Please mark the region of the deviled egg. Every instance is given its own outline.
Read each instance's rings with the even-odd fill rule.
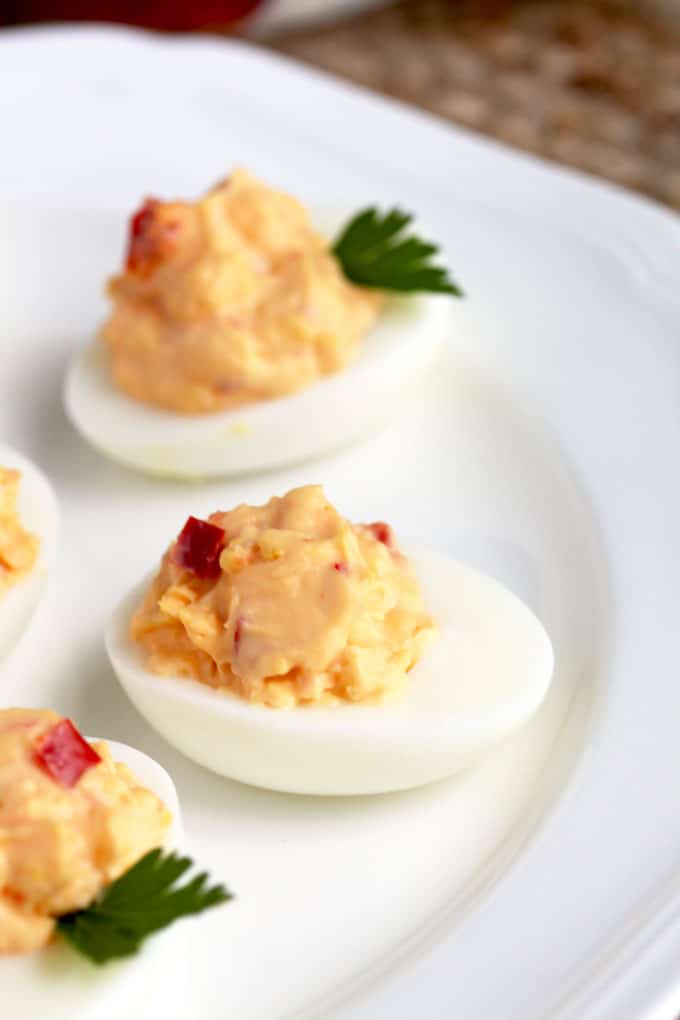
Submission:
[[[157,475],[193,478],[252,471],[298,461],[347,444],[383,424],[432,363],[449,328],[449,295],[460,293],[443,270],[428,264],[437,247],[402,235],[410,217],[395,210],[382,219],[370,209],[354,219],[333,249],[297,200],[270,188],[238,169],[196,203],[148,200],[132,218],[124,271],[109,282],[112,311],[97,340],[74,358],[65,382],[65,407],[74,426],[98,449],[126,465]],[[394,296],[396,290],[415,291],[431,289],[440,293]],[[338,218],[325,216],[324,228],[336,228]]]
[[[475,762],[484,751],[531,718],[548,691],[554,665],[551,644],[540,622],[512,593],[476,571],[431,552],[416,550],[406,557],[388,524],[352,525],[328,503],[320,486],[305,486],[260,506],[244,505],[202,521],[191,517],[165,553],[158,574],[135,588],[116,609],[107,632],[107,650],[119,681],[140,712],[171,744],[205,767],[250,784],[289,792],[315,794],[365,794],[414,787],[446,776]]]
[[[11,651],[26,627],[44,591],[47,575],[56,551],[58,520],[57,504],[51,486],[40,470],[26,458],[7,446],[0,444],[0,660]]]
[[[172,851],[182,840],[179,806],[173,782],[161,766],[141,752],[120,743],[85,740],[71,721],[49,710],[0,709],[0,862],[0,977],[4,1004],[13,1020],[31,1020],[44,1014],[58,1020],[111,1017],[113,1008],[138,1009],[179,957],[180,944],[174,936],[148,940],[136,960],[95,965],[135,950],[136,939],[161,928],[168,900],[153,902],[153,886],[163,868],[169,868],[177,879],[184,869]],[[130,883],[137,883],[136,895],[130,896]]]

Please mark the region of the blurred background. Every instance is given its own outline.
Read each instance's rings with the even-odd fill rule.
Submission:
[[[50,21],[114,21],[176,32],[203,31],[234,34],[430,111],[446,119],[529,152],[609,179],[680,210],[680,0],[401,0],[393,3],[362,0],[0,0],[0,26]]]

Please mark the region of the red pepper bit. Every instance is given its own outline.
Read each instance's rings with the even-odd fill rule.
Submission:
[[[38,762],[58,784],[66,788],[74,787],[83,773],[100,762],[102,758],[82,736],[70,720],[64,719],[51,728],[42,738],[36,748],[36,758]]]
[[[238,653],[243,631],[243,617],[239,616],[236,621],[233,634],[233,648],[235,657]]]
[[[346,576],[349,572],[349,568],[347,564],[343,562],[335,562],[333,565],[334,570]]]
[[[126,261],[126,270],[143,278],[148,277],[164,259],[171,254],[175,246],[177,235],[181,228],[181,223],[174,211],[153,198],[148,198],[130,220],[128,247]]]
[[[172,556],[173,561],[178,565],[191,571],[199,578],[217,578],[220,574],[220,555],[224,545],[225,531],[221,528],[208,522],[189,516],[176,541]]]
[[[366,526],[371,533],[372,533],[376,540],[384,544],[390,549],[396,549],[396,540],[392,528],[387,524],[383,522],[375,522]]]
[[[132,215],[130,221],[126,268],[129,272],[147,275],[151,270],[155,255],[155,245],[149,235],[160,203],[156,199],[148,198],[136,213]]]

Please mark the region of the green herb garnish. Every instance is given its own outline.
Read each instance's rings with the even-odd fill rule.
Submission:
[[[74,948],[97,964],[136,954],[147,936],[166,927],[179,918],[196,914],[230,900],[233,895],[222,885],[208,887],[208,875],[202,872],[183,886],[176,886],[177,881],[194,865],[191,859],[156,849],[148,853],[111,885],[88,908],[61,916],[57,922],[58,931]]]
[[[383,215],[374,207],[359,212],[342,231],[332,247],[332,251],[339,261],[344,273],[352,282],[369,287],[404,292],[426,291],[463,297],[463,292],[449,276],[447,268],[431,264],[431,259],[439,250],[438,246],[405,233],[407,227],[413,219],[412,215],[395,208]]]

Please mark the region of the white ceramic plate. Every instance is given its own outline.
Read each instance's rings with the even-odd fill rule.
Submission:
[[[49,30],[6,33],[0,39],[2,138],[0,435],[45,467],[57,489],[63,516],[62,548],[42,614],[0,676],[1,701],[53,704],[92,732],[105,732],[145,750],[167,767],[179,788],[189,851],[237,891],[237,902],[196,922],[191,967],[196,1020],[318,1018],[528,1020],[645,1020],[669,1017],[680,1003],[680,842],[677,648],[680,547],[680,317],[677,220],[642,200],[521,156],[242,45],[206,40],[160,40],[119,30]],[[534,607],[552,635],[558,664],[553,692],[535,722],[471,774],[413,793],[338,802],[265,793],[225,781],[184,760],[153,734],[125,700],[106,662],[101,634],[111,606],[147,568],[190,511],[199,515],[240,500],[259,500],[310,479],[324,482],[331,498],[353,519],[390,518],[397,529],[496,574]],[[65,423],[59,396],[64,365],[104,313],[101,281],[120,256],[126,215],[144,193],[195,194],[237,161],[312,201],[400,202],[437,226],[451,264],[470,297],[458,306],[446,359],[389,428],[357,448],[318,462],[262,477],[191,487],[139,477],[96,455]]]

